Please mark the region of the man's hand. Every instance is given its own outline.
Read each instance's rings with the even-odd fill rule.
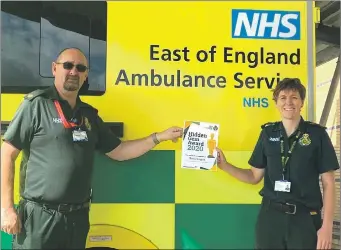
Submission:
[[[20,219],[15,209],[14,208],[10,208],[4,209],[2,207],[1,212],[1,230],[9,234],[16,234],[20,232],[22,227]]]
[[[317,247],[318,250],[323,249],[331,249],[332,247],[332,227],[329,227],[323,226],[318,230],[317,234],[318,238]]]
[[[164,141],[171,140],[174,142],[177,142],[178,138],[182,137],[183,131],[183,129],[179,127],[174,126],[166,130],[156,134],[157,138],[160,142]]]

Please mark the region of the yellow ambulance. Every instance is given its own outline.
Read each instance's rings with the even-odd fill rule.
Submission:
[[[280,119],[272,98],[272,90],[283,77],[299,77],[307,87],[308,93],[303,113],[305,119],[314,120],[315,52],[315,22],[317,16],[313,1],[282,2],[258,1],[135,1],[82,2],[1,2],[1,131],[5,131],[24,95],[30,91],[52,85],[51,64],[58,52],[67,47],[77,47],[83,50],[89,60],[90,70],[89,77],[82,91],[82,99],[97,108],[101,117],[122,140],[140,138],[174,125],[183,126],[185,121],[198,121],[219,124],[220,128],[218,145],[225,153],[230,162],[242,168],[249,168],[247,162],[255,145],[262,124]],[[114,162],[102,155],[96,155],[93,180],[93,202],[91,208],[91,227],[87,241],[87,248],[138,249],[197,249],[201,248],[252,249],[254,241],[254,227],[261,198],[258,193],[262,185],[247,185],[236,180],[221,171],[202,171],[181,168],[182,143],[164,142],[140,158],[124,162]],[[2,249],[10,248],[10,236],[2,233]],[[15,202],[18,202],[18,176],[16,176]]]

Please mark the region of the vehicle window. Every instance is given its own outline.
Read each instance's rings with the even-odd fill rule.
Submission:
[[[27,93],[39,88],[47,87],[52,85],[54,80],[51,70],[51,65],[61,50],[68,47],[76,47],[81,49],[88,58],[90,70],[88,78],[83,87],[80,94],[87,95],[102,95],[105,91],[106,55],[106,2],[84,2],[84,6],[80,7],[79,2],[2,2],[1,11],[2,9],[1,18],[2,27],[1,48],[2,52],[1,63],[1,83],[2,93]]]
[[[13,4],[13,2],[2,2],[1,5],[2,9],[1,18],[1,81],[2,93],[6,92],[6,87],[9,91],[11,88],[17,90],[21,88],[23,89],[31,85],[41,86],[44,84],[41,80],[38,74],[34,74],[37,70],[39,54],[39,37],[40,29],[37,21],[39,20],[39,11],[35,11],[39,9],[39,5],[35,3],[30,4],[24,3]],[[19,8],[15,8],[18,6],[22,6]],[[31,6],[31,10],[27,8]]]
[[[52,77],[51,66],[51,62],[55,60],[59,52],[65,48],[70,47],[77,47],[83,51],[87,58],[89,58],[89,45],[90,21],[87,17],[81,16],[77,16],[70,14],[66,14],[58,12],[50,11],[44,8],[40,23],[41,28],[40,37],[40,75],[44,77]],[[73,31],[62,28],[68,26],[65,22],[70,23],[75,23],[79,25],[82,25],[81,29],[83,32],[83,34],[78,33]]]

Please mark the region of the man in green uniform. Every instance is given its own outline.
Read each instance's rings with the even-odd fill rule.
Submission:
[[[223,170],[241,181],[252,184],[257,184],[264,178],[264,186],[260,193],[263,198],[256,226],[256,249],[331,249],[335,195],[334,173],[339,167],[335,151],[328,135],[324,128],[317,124],[304,121],[300,114],[305,97],[306,90],[298,79],[286,78],[277,85],[273,93],[273,98],[281,115],[281,121],[263,125],[259,138],[249,162],[251,169],[240,169],[227,162],[223,152],[218,148],[218,166]],[[319,180],[321,174],[323,189],[323,199],[320,191]],[[322,206],[324,208],[323,223],[321,216]]]
[[[156,133],[141,139],[122,142],[105,126],[96,109],[80,100],[78,93],[88,74],[88,63],[86,57],[79,49],[69,48],[62,51],[56,61],[52,63],[52,71],[55,78],[54,85],[48,89],[35,91],[27,95],[17,111],[5,134],[1,150],[1,227],[4,232],[14,235],[13,249],[49,249],[53,248],[64,249],[84,249],[89,228],[89,210],[91,191],[91,181],[95,149],[115,160],[121,161],[139,157],[153,148],[158,142],[169,140],[175,140],[181,136],[183,130],[179,127],[172,127],[160,133]],[[22,159],[20,169],[20,190],[21,198],[17,212],[14,208],[13,189],[15,159],[22,150]]]

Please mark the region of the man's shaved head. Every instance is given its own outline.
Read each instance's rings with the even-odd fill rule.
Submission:
[[[63,54],[69,51],[70,50],[75,50],[79,52],[83,55],[86,60],[86,66],[88,66],[88,62],[84,52],[80,49],[76,47],[68,47],[70,48],[66,48],[59,52],[59,54],[57,56],[56,62],[59,62]]]

